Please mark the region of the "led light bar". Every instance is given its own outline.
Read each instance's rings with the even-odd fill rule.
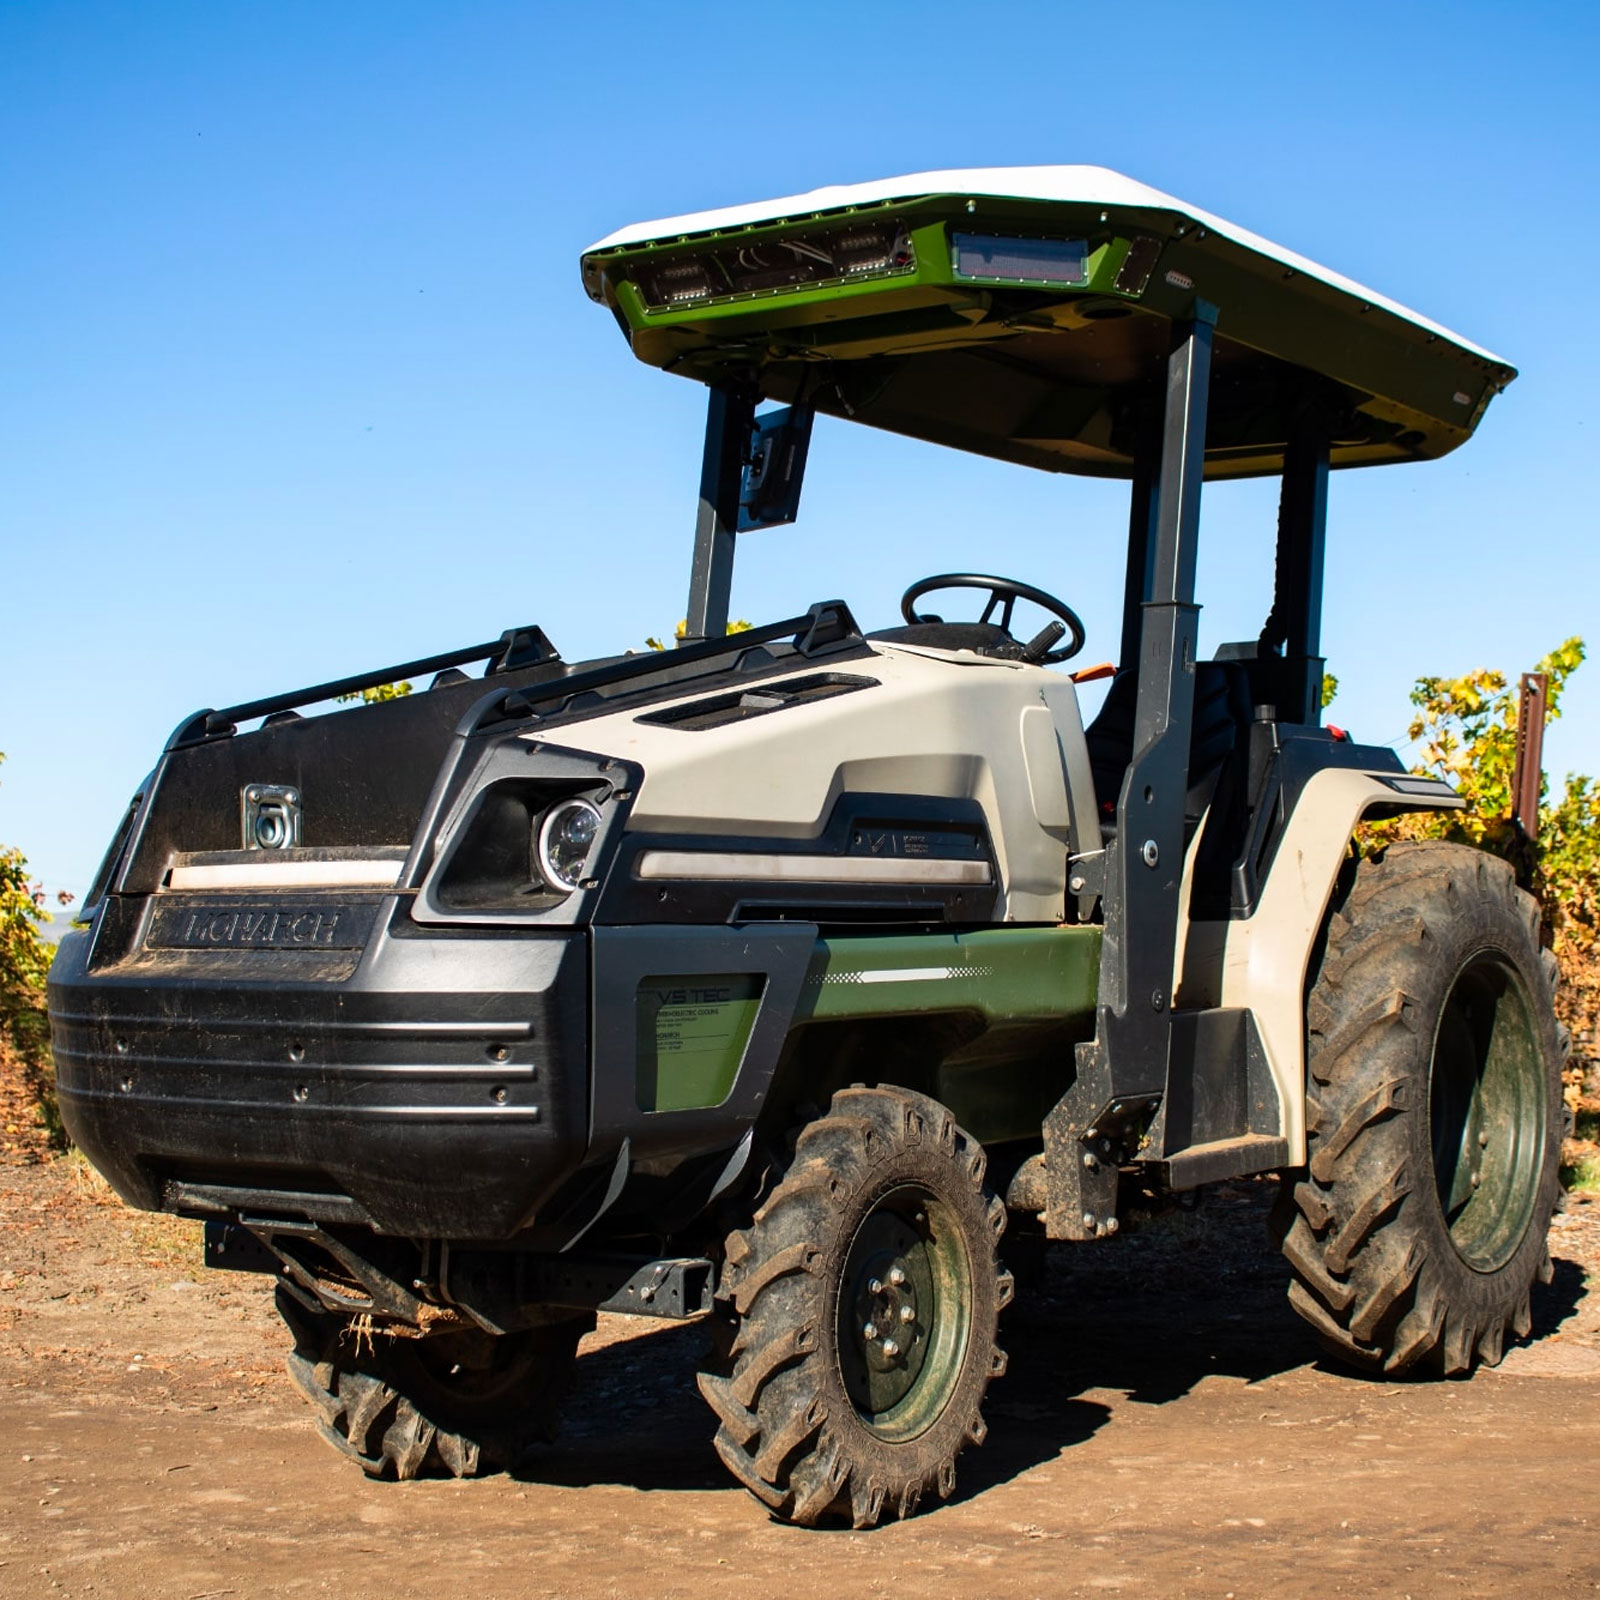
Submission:
[[[643,263],[631,274],[647,307],[659,310],[862,278],[898,275],[916,270],[915,247],[903,223],[889,221],[856,223],[817,232],[729,244],[694,255],[674,257],[658,264]]]
[[[953,269],[957,277],[973,280],[1049,285],[1080,285],[1088,282],[1088,244],[1086,240],[1006,237],[958,233],[952,235]]]

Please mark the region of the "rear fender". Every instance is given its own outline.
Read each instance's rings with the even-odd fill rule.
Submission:
[[[1460,809],[1466,804],[1445,784],[1404,774],[1378,774],[1348,769],[1326,769],[1309,779],[1294,806],[1251,917],[1191,926],[1178,962],[1185,996],[1210,988],[1221,1007],[1246,1007],[1254,1014],[1279,1096],[1292,1165],[1305,1160],[1305,997],[1310,962],[1354,828],[1368,813]]]

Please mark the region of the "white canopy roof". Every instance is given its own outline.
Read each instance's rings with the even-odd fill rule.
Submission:
[[[788,197],[657,220],[626,227],[595,243],[585,254],[681,236],[742,227],[840,209],[941,194],[1152,209],[1173,213],[1239,246],[1386,311],[1489,362],[1508,367],[1510,363],[1431,320],[1347,278],[1214,215],[1107,168],[1088,164],[1007,168],[959,169],[913,174],[854,185],[831,186]]]

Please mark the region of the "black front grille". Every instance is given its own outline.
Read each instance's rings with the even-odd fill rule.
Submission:
[[[377,940],[345,982],[297,977],[298,951],[203,952],[229,972],[203,981],[191,970],[198,953],[160,953],[93,970],[81,934],[65,941],[51,983],[52,1034],[63,1115],[74,1138],[128,1199],[151,1210],[175,1204],[169,1184],[345,1196],[383,1232],[494,1239],[515,1231],[581,1159],[587,1131],[587,951],[584,937]]]

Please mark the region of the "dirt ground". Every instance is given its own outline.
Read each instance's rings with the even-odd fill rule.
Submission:
[[[701,1332],[608,1318],[583,1347],[567,1437],[518,1477],[398,1485],[368,1482],[323,1444],[282,1371],[283,1342],[264,1279],[204,1270],[194,1225],[124,1211],[78,1159],[0,1165],[0,1594],[219,1600],[224,1596],[735,1596],[1047,1596],[1100,1592],[1164,1596],[1600,1595],[1600,1503],[1593,1491],[1600,1438],[1600,1201],[1573,1204],[1554,1226],[1555,1281],[1537,1299],[1537,1337],[1467,1383],[1368,1382],[1326,1369],[1284,1299],[1284,1271],[1264,1241],[1267,1185],[1235,1185],[1110,1245],[1053,1248],[1041,1290],[1006,1315],[1011,1371],[991,1392],[989,1443],[965,1456],[954,1502],[868,1534],[780,1527],[727,1478],[709,1446],[710,1420],[691,1384]]]

